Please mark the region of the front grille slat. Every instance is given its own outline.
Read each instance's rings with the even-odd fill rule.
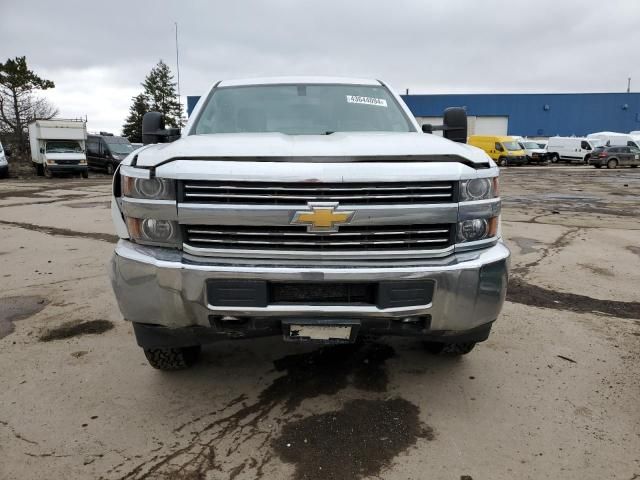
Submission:
[[[377,184],[357,183],[312,183],[257,182],[196,181],[182,181],[180,201],[187,203],[226,204],[249,204],[272,205],[286,204],[293,205],[303,205],[309,202],[339,202],[345,205],[454,203],[456,199],[456,183],[449,181],[423,182],[382,182]]]
[[[221,226],[211,227],[200,225],[184,225],[185,244],[193,247],[204,248],[250,250],[295,250],[336,252],[358,250],[362,251],[409,250],[430,250],[448,248],[452,243],[452,224],[436,225],[378,226],[363,227],[350,225],[341,227],[341,231],[333,233],[321,233],[307,232],[305,226]]]

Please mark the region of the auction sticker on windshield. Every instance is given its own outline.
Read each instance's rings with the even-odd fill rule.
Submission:
[[[362,104],[378,106],[387,107],[387,103],[385,99],[381,99],[372,97],[368,97],[352,95],[346,95],[346,99],[348,103]]]

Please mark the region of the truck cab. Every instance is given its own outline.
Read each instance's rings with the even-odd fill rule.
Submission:
[[[287,342],[350,343],[364,336],[402,335],[421,340],[430,353],[454,355],[468,354],[477,342],[485,341],[501,310],[506,292],[509,251],[501,239],[498,167],[484,151],[466,144],[466,115],[463,109],[445,110],[444,138],[423,132],[400,97],[379,80],[314,77],[281,77],[217,82],[200,100],[183,130],[165,129],[162,115],[150,111],[143,119],[143,140],[146,145],[125,158],[114,176],[112,214],[119,239],[111,263],[111,281],[123,318],[132,323],[136,338],[151,365],[164,371],[185,368],[196,362],[201,346],[218,340],[245,339],[275,335]]]

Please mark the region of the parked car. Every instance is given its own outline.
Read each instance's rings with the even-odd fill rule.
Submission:
[[[180,139],[180,129],[165,129],[162,114],[150,111],[143,117],[143,139],[149,145],[124,159],[113,182],[114,227],[120,238],[111,261],[111,281],[123,318],[132,322],[136,338],[152,367],[165,370],[185,368],[196,362],[202,343],[274,335],[290,342],[352,343],[362,336],[403,335],[423,340],[429,353],[457,355],[468,354],[476,343],[486,339],[505,301],[509,252],[500,235],[499,169],[483,151],[466,145],[467,119],[463,108],[446,109],[442,137],[426,133],[429,126],[420,127],[401,97],[379,80],[311,77],[219,81],[199,100]]]
[[[50,177],[57,174],[79,174],[84,178],[88,177],[87,159],[85,153],[86,129],[86,122],[81,119],[54,119],[52,120],[36,120],[29,124],[28,129],[32,161],[35,167],[37,175]]]
[[[587,135],[587,139],[599,139],[600,145],[611,146],[630,146],[640,148],[640,137],[632,134],[626,134],[614,132],[598,132]]]
[[[571,163],[572,162],[588,163],[589,160],[595,147],[602,143],[597,139],[590,139],[582,137],[563,137],[557,136],[549,138],[547,146],[547,157],[554,163],[562,161]]]
[[[499,166],[522,165],[527,162],[525,152],[514,137],[510,136],[495,136],[473,135],[468,138],[468,143],[485,151]]]
[[[538,143],[534,141],[526,139],[522,139],[518,141],[520,146],[524,151],[527,159],[527,163],[531,164],[532,163],[540,164],[541,163],[547,164],[548,160],[547,157],[547,153],[546,149],[540,147]]]
[[[4,149],[2,144],[0,141],[0,178],[7,178],[9,171],[8,161],[7,157],[10,156],[10,152],[8,149]]]
[[[124,158],[135,149],[126,138],[118,136],[105,132],[100,132],[100,134],[89,134],[87,138],[87,156],[89,168],[106,171],[111,176],[117,167]]]
[[[592,165],[596,168],[600,168],[605,165],[610,169],[616,168],[619,166],[629,166],[636,169],[640,163],[640,149],[634,146],[602,146],[596,148],[588,163]]]

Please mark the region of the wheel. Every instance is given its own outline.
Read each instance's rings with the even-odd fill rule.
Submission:
[[[108,175],[112,176],[114,172],[114,169],[113,164],[109,163],[108,163],[106,167],[106,171]]]
[[[588,165],[589,164],[590,156],[591,155],[586,155],[584,158],[584,164]]]
[[[183,347],[177,348],[156,348],[144,349],[144,353],[150,365],[154,368],[165,371],[172,371],[185,369],[190,367],[196,363],[202,347],[198,346]]]
[[[467,354],[472,351],[476,344],[475,342],[455,343],[428,342],[424,342],[424,346],[429,353],[437,355],[452,356],[458,356]]]
[[[36,175],[39,176],[43,176],[44,174],[44,168],[42,164],[39,164],[35,163]]]
[[[43,165],[44,175],[45,177],[49,179],[50,179],[54,176],[53,175],[49,168],[45,165],[44,167]]]
[[[554,163],[558,163],[560,160],[560,158],[558,154],[556,153],[551,156],[551,162]]]
[[[615,159],[610,159],[607,163],[607,168],[610,169],[615,169],[618,165],[618,161]]]
[[[501,156],[498,160],[497,165],[500,166],[507,166],[507,162],[506,158],[502,157]]]
[[[89,175],[88,174],[88,170],[81,172],[81,174],[82,178],[87,179]]]

